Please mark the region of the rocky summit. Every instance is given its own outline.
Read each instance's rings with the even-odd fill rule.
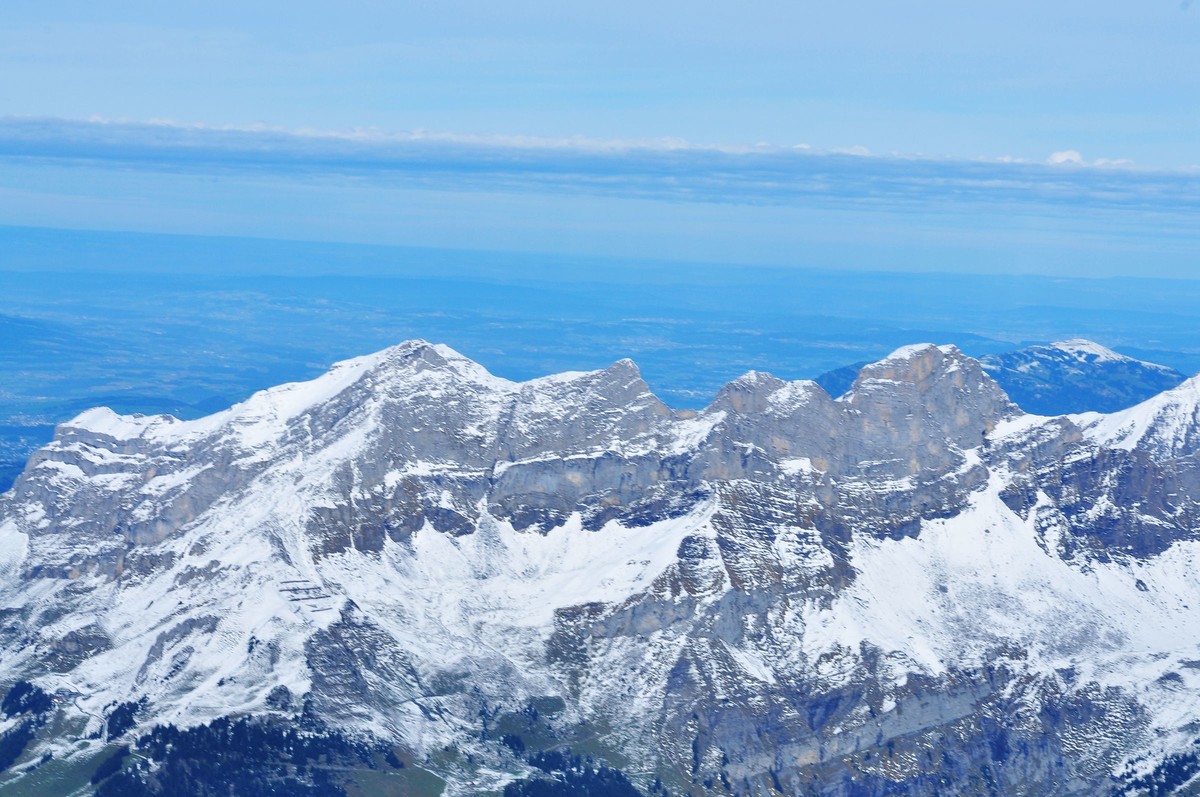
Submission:
[[[751,372],[726,386],[703,412],[674,411],[654,396],[632,362],[513,384],[445,347],[417,341],[339,364],[318,380],[271,389],[199,421],[91,410],[61,426],[0,501],[0,794],[419,794],[1058,795],[1196,794],[1200,760],[1200,377],[1117,414],[1026,415],[977,363],[951,346],[912,345],[862,369],[848,392],[834,399],[816,384]]]

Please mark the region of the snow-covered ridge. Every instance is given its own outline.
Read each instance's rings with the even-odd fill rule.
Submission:
[[[643,449],[659,447],[680,452],[691,446],[698,428],[712,428],[724,410],[721,397],[693,420],[690,413],[673,413],[649,390],[633,361],[625,359],[599,371],[559,373],[517,383],[502,379],[448,347],[413,340],[373,354],[335,363],[328,372],[310,381],[289,383],[261,391],[231,408],[197,420],[183,421],[167,415],[119,415],[104,407],[87,410],[61,426],[56,447],[65,448],[81,435],[123,443],[138,442],[180,453],[204,440],[216,440],[259,459],[287,434],[288,427],[342,395],[352,393],[351,404],[373,405],[385,400],[424,395],[435,400],[450,390],[469,387],[488,406],[474,428],[479,435],[496,434],[495,423],[509,424],[522,434],[536,434],[537,425],[561,423],[577,410],[610,416],[648,411],[657,417],[652,428],[642,429]],[[922,382],[939,369],[951,374],[967,359],[955,347],[923,344],[903,347],[864,371],[872,383]],[[794,414],[813,402],[821,403],[829,399],[818,385],[808,380],[785,382],[763,372],[752,371],[732,381],[721,393],[723,397],[745,392],[763,397],[752,412]],[[629,451],[629,439],[594,440],[589,451]],[[76,447],[85,457],[120,456],[115,451],[102,455],[94,446]],[[853,392],[838,401],[852,405]],[[494,465],[505,467],[503,455]],[[588,401],[601,403],[587,408]]]
[[[1186,377],[1173,368],[1132,358],[1089,340],[1074,339],[984,356],[981,360],[984,367],[1025,411],[1046,415],[1070,414],[1091,411],[1109,413],[1126,409],[1180,384]]]
[[[513,384],[493,376],[482,367],[442,344],[432,345],[420,340],[412,340],[376,353],[334,363],[327,372],[311,380],[284,384],[260,391],[229,409],[192,421],[183,421],[168,415],[119,415],[104,407],[89,409],[62,425],[66,427],[122,440],[141,438],[156,441],[171,439],[192,440],[209,434],[222,427],[238,427],[248,445],[266,442],[278,436],[289,421],[307,411],[326,402],[358,382],[366,375],[383,371],[406,359],[425,351],[434,353],[465,378],[491,385],[500,390],[511,390]]]
[[[1200,374],[1176,387],[1127,410],[1107,415],[1095,413],[1078,416],[1078,422],[1085,427],[1090,438],[1105,446],[1127,450],[1142,448],[1158,458],[1167,459],[1195,454],[1200,443]]]
[[[1089,363],[1120,363],[1133,364],[1147,369],[1167,373],[1174,371],[1165,366],[1124,355],[1091,340],[1077,338],[1049,344],[1049,348],[1055,349]]]
[[[262,390],[230,408],[196,420],[184,421],[169,415],[120,415],[103,406],[87,410],[61,425],[66,428],[90,432],[120,440],[139,438],[162,440],[170,438],[194,439],[227,424],[245,427],[262,426],[264,431],[277,431],[290,420],[332,398],[369,375],[407,370],[404,362],[428,352],[435,355],[433,366],[449,370],[467,382],[486,387],[499,394],[513,394],[523,387],[533,391],[558,385],[570,385],[605,374],[619,372],[628,374],[630,379],[641,380],[636,364],[628,358],[618,361],[608,368],[595,371],[570,371],[538,377],[523,383],[515,383],[493,375],[484,367],[444,345],[411,340],[375,353],[334,363],[326,373],[308,381],[289,383]],[[916,357],[938,351],[952,359],[964,357],[954,345],[938,346],[926,343],[903,346],[874,364],[874,369],[908,365]],[[802,395],[820,387],[809,379],[786,383],[768,373],[752,370],[732,381],[728,387],[767,385],[788,387],[789,392]]]
[[[49,690],[79,692],[78,707],[94,715],[119,702],[146,700],[142,721],[194,725],[231,712],[290,717],[305,700],[329,725],[429,753],[459,746],[500,773],[519,764],[478,729],[482,701],[517,709],[539,695],[562,700],[564,725],[577,722],[627,759],[678,770],[679,777],[765,784],[827,776],[838,759],[859,777],[887,758],[886,779],[923,778],[916,738],[930,728],[952,740],[1004,719],[987,701],[1011,701],[1019,717],[1096,716],[1086,729],[1010,726],[1013,740],[1065,739],[1059,754],[1080,782],[1108,784],[1114,763],[1180,752],[1200,711],[1191,633],[1200,524],[1200,379],[1120,414],[1059,417],[1024,415],[977,363],[952,346],[913,345],[863,369],[854,389],[836,401],[812,381],[786,382],[756,371],[732,381],[702,412],[675,412],[656,398],[632,362],[513,383],[449,349],[416,341],[339,364],[320,378],[260,392],[229,410],[193,422],[90,410],[64,426],[0,503],[0,607],[11,620],[0,635],[0,684],[27,677]],[[1099,701],[1092,714],[1059,710],[1080,696]],[[1071,738],[1078,729],[1105,753],[1094,760]],[[866,702],[822,714],[826,694],[833,705],[857,694]],[[762,749],[774,738],[789,738],[786,749]],[[995,749],[974,741],[961,755]]]
[[[1133,359],[1120,354],[1100,344],[1090,340],[1079,338],[1050,343],[1050,347],[1076,356],[1093,358],[1099,361],[1111,362],[1120,361],[1132,361]]]

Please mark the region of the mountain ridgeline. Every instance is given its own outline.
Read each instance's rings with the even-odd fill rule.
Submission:
[[[984,368],[1025,411],[1033,413],[1049,415],[1088,411],[1111,412],[1122,410],[1181,384],[1186,377],[1175,369],[1125,356],[1089,340],[1075,339],[1044,345],[1039,345],[980,358]]]
[[[1075,339],[1043,345],[1036,345],[980,358],[980,362],[988,373],[1024,411],[1044,415],[1057,415],[1092,411],[1113,412],[1127,408],[1181,384],[1187,378],[1173,368],[1132,358],[1088,340]],[[852,387],[859,370],[868,363],[857,363],[824,373],[815,380],[833,396],[840,396]]]
[[[864,367],[836,398],[815,382],[787,382],[753,371],[727,385],[704,411],[674,411],[656,398],[628,359],[602,370],[509,383],[445,347],[415,341],[337,365],[320,379],[277,387],[195,422],[91,409],[59,428],[0,501],[0,684],[7,689],[0,726],[0,795],[97,792],[102,795],[276,794],[615,795],[1111,795],[1200,793],[1200,579],[1200,378],[1184,381],[1126,410],[1051,416],[1027,414],[989,373],[1035,373],[1034,365],[979,363],[951,346],[911,345]]]

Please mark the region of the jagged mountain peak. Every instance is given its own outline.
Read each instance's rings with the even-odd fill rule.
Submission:
[[[1160,432],[1182,417],[1195,429],[1200,383],[1195,379],[1129,415],[1050,420],[1021,415],[975,361],[949,346],[909,346],[864,369],[854,392],[836,402],[816,384],[752,372],[729,382],[706,411],[674,413],[653,395],[632,361],[514,384],[448,349],[416,340],[338,365],[318,379],[268,390],[206,420],[123,417],[97,409],[64,426],[0,504],[0,683],[24,679],[62,696],[50,751],[73,757],[112,705],[138,705],[140,727],[115,741],[126,744],[157,722],[189,728],[232,712],[290,724],[309,720],[402,750],[452,784],[447,795],[496,790],[529,770],[509,742],[569,747],[582,739],[601,756],[638,763],[643,786],[660,774],[681,793],[728,781],[739,794],[806,793],[807,784],[872,783],[867,793],[934,794],[926,747],[950,751],[934,765],[967,794],[981,771],[993,793],[1095,794],[1127,762],[1187,753],[1200,715],[1195,649],[1200,476],[1196,437],[1145,433],[1106,438],[1098,429],[1146,418]],[[1160,468],[1153,446],[1166,436],[1176,458]]]
[[[1001,421],[1021,414],[1021,410],[1008,397],[1004,391],[984,370],[981,364],[952,345],[921,344],[901,348],[888,357],[862,368],[852,388],[837,401],[859,411],[867,424],[896,435],[896,444],[903,446],[903,439],[925,439],[933,446],[944,443],[966,449],[979,445],[988,431]]]
[[[1003,392],[987,374],[979,362],[965,354],[953,344],[939,345],[927,343],[902,346],[880,360],[862,365],[852,388],[836,400],[850,404],[862,400],[862,394],[878,391],[894,393],[907,386],[916,389],[909,394],[918,399],[938,385],[961,389],[978,390],[995,394],[997,406],[1003,406],[1006,400],[999,397]],[[807,396],[819,394],[829,396],[817,382],[810,380],[787,382],[765,372],[750,371],[724,386],[711,406],[715,409],[724,409],[736,403],[740,407],[756,407],[758,412],[768,406],[765,398],[785,388],[791,393]],[[1011,412],[1012,408],[1005,406],[1003,412]]]
[[[632,359],[624,358],[613,363],[606,368],[589,371],[569,371],[535,378],[519,384],[520,390],[525,393],[560,393],[564,391],[587,391],[606,394],[615,399],[619,396],[639,396],[652,393],[648,385],[642,376],[640,369]]]
[[[63,424],[60,433],[85,433],[120,441],[142,439],[151,442],[161,442],[174,438],[192,440],[233,426],[246,431],[262,426],[260,438],[268,438],[293,418],[330,401],[340,393],[368,378],[373,382],[370,390],[389,380],[412,377],[423,372],[449,372],[483,382],[503,384],[503,380],[493,377],[482,367],[445,346],[414,339],[375,353],[334,363],[326,372],[310,380],[283,384],[260,391],[227,409],[193,421],[182,421],[169,415],[120,415],[105,407],[90,409]]]
[[[975,375],[982,370],[976,361],[964,354],[956,346],[925,343],[901,347],[882,359],[864,366],[860,371],[850,395],[872,382],[893,383],[909,383],[922,386],[965,370],[967,374]]]
[[[639,367],[633,359],[627,357],[618,360],[604,370],[620,372],[630,372],[634,374],[638,377],[641,377],[641,372]]]
[[[816,383],[807,380],[785,381],[765,372],[752,370],[740,376],[723,386],[705,412],[727,411],[739,414],[755,414],[770,413],[777,414],[798,403],[805,404],[824,392]]]
[[[494,376],[483,366],[447,345],[431,343],[421,339],[411,339],[362,358],[357,358],[336,364],[335,368],[365,359],[373,371],[397,371],[401,373],[426,370],[449,371],[472,379],[503,384],[508,381]]]
[[[350,371],[363,368],[363,392],[376,394],[381,398],[390,395],[399,397],[411,390],[435,390],[456,386],[500,394],[515,392],[520,385],[494,375],[482,365],[443,344],[432,344],[419,339],[405,342],[367,356],[335,364],[334,371],[340,368]],[[315,384],[321,377],[312,382],[299,384]]]

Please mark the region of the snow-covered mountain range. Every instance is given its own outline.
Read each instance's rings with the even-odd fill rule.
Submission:
[[[632,362],[513,384],[446,348],[417,341],[339,364],[319,379],[269,390],[197,422],[90,410],[61,427],[0,502],[0,686],[10,687],[0,730],[1,793],[182,794],[205,779],[201,758],[260,745],[256,774],[234,793],[389,794],[568,793],[583,772],[643,792],[825,795],[1180,794],[1200,771],[1200,377],[1120,413],[1048,417],[1024,413],[977,363],[951,346],[912,345],[862,369],[849,392],[835,400],[816,384],[750,373],[727,385],[702,412],[673,411],[652,394]],[[325,758],[304,759],[300,739],[326,744]],[[570,761],[564,749],[621,771]]]

